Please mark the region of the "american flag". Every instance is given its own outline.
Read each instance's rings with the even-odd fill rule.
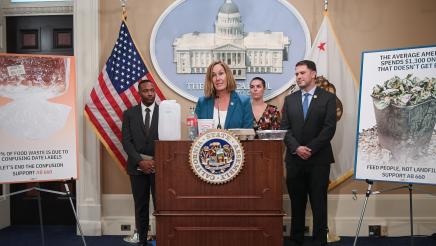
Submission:
[[[137,84],[140,79],[145,78],[150,80],[154,83],[156,92],[156,101],[165,100],[164,96],[157,86],[152,76],[147,69],[141,56],[130,34],[125,20],[123,20],[120,29],[119,35],[111,54],[99,75],[96,84],[92,90],[85,106],[85,114],[95,128],[97,136],[115,160],[117,160],[125,169],[127,161],[127,156],[123,149],[121,142],[122,137],[121,128],[123,111],[139,103],[141,99],[137,89]]]

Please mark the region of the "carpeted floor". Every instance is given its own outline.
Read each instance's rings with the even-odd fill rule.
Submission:
[[[13,226],[0,230],[0,246],[37,246],[42,245],[40,226],[31,225],[33,226]],[[44,226],[45,246],[81,246],[83,245],[81,236],[76,235],[75,227],[71,226]],[[132,246],[132,244],[123,241],[123,236],[86,236],[85,239],[87,246],[95,246],[99,245],[110,246]]]
[[[0,246],[36,246],[41,245],[41,240],[40,227],[32,225],[33,226],[13,226],[0,230]],[[45,226],[45,246],[83,246],[81,237],[76,235],[74,226]],[[359,237],[357,246],[407,246],[412,245],[409,237],[383,237],[379,238]],[[93,237],[87,236],[85,239],[88,246],[134,246],[131,244],[124,242],[122,236],[97,236]],[[418,236],[413,239],[414,246],[436,246],[436,238],[428,236]],[[348,246],[353,245],[354,237],[341,237],[341,241],[329,244],[332,246]],[[284,246],[291,244],[286,237],[284,241]]]

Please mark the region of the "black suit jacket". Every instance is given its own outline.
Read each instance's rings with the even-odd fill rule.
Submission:
[[[127,164],[127,171],[129,175],[141,175],[145,173],[137,170],[139,161],[142,160],[140,154],[146,154],[144,155],[154,156],[155,150],[155,140],[158,140],[158,128],[159,110],[159,106],[155,104],[148,136],[146,136],[144,123],[140,104],[127,110],[123,113],[122,132],[122,142],[123,148],[128,155]]]
[[[312,98],[305,121],[302,106],[302,95],[301,91],[295,92],[285,98],[281,126],[282,129],[288,130],[284,140],[287,149],[286,158],[285,158],[287,165],[299,163],[329,164],[334,162],[333,152],[330,142],[334,135],[336,128],[336,96],[326,91],[321,88],[317,87]],[[307,160],[301,159],[295,152],[300,145],[309,147],[312,151],[312,156]]]

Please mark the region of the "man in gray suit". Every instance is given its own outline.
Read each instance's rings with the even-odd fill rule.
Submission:
[[[313,215],[313,245],[327,245],[327,191],[329,182],[330,164],[334,162],[332,147],[330,142],[334,135],[336,128],[336,96],[316,86],[315,82],[316,76],[316,66],[314,62],[305,59],[296,64],[295,72],[297,83],[300,89],[285,98],[281,128],[287,130],[284,141],[287,148],[286,158],[287,176],[287,186],[291,201],[291,239],[292,245],[303,245],[305,224],[305,214],[307,199],[309,197]]]
[[[131,185],[135,208],[135,221],[139,236],[139,245],[143,246],[147,245],[147,236],[149,224],[149,200],[151,191],[154,207],[155,205],[155,176],[154,172],[155,168],[153,159],[155,150],[155,140],[158,140],[158,129],[159,107],[155,102],[155,91],[154,84],[149,80],[141,80],[138,84],[138,89],[141,99],[141,103],[125,111],[123,115],[122,130],[122,144],[124,149],[128,156],[127,163],[127,172],[130,177]]]

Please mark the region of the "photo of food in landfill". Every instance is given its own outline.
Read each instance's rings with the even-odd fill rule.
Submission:
[[[421,79],[410,74],[403,78],[395,76],[381,84],[378,84],[373,87],[372,96],[376,122],[376,126],[361,133],[362,142],[372,140],[376,142],[367,146],[369,151],[369,146],[375,146],[375,148],[381,154],[380,159],[387,161],[404,162],[409,158],[414,159],[430,158],[436,160],[436,133],[434,129],[436,121],[436,78],[425,78]],[[377,135],[377,139],[373,138]]]

